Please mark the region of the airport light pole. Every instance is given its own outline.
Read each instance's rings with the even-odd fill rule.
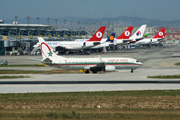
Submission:
[[[64,38],[65,36],[65,25],[67,20],[65,18],[64,20]]]
[[[55,21],[56,25],[55,34],[56,32],[56,38],[57,36],[57,29],[58,19],[56,17]]]
[[[73,20],[72,22],[71,20],[71,30],[72,28]]]
[[[15,20],[16,28],[16,42],[17,40],[17,22],[18,16],[15,16]]]
[[[38,17],[36,18],[38,22],[38,34],[40,37],[39,28],[39,22],[40,18]]]
[[[49,28],[50,22],[50,18],[49,17],[47,18],[48,22],[48,29],[51,29]],[[49,33],[48,31],[48,35],[49,37]]]
[[[73,21],[71,21],[71,30],[70,28],[71,32],[71,40],[72,38],[73,28],[72,27]]]
[[[32,18],[28,16],[26,18],[28,22],[28,38],[29,36],[29,20]]]
[[[78,26],[78,31],[79,29],[80,31],[79,26],[80,22],[79,21],[77,22]],[[81,31],[77,32],[79,33]],[[77,34],[79,35],[81,34]]]
[[[84,30],[86,30],[87,22],[85,22],[85,26]]]

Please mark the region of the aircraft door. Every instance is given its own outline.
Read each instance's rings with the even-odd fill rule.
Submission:
[[[83,47],[86,47],[86,42],[84,42],[83,45]]]

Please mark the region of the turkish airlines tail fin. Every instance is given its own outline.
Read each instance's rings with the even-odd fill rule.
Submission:
[[[165,32],[166,28],[162,28],[153,38],[165,38]]]
[[[129,39],[130,36],[134,27],[132,26],[128,27],[118,38],[115,39]]]
[[[102,38],[106,28],[106,26],[101,26],[103,27],[100,27],[98,31],[88,40],[86,41],[93,41],[91,42],[97,41],[101,41]]]
[[[144,33],[146,28],[146,25],[142,25],[142,26],[129,38],[134,40],[138,39],[143,38]]]

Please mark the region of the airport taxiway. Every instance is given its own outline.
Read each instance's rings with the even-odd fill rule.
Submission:
[[[130,70],[119,70],[115,72],[110,73],[88,74],[78,73],[80,74],[27,74],[33,78],[13,79],[4,79],[0,80],[0,93],[18,93],[41,92],[63,92],[86,91],[109,91],[114,90],[112,91],[123,90],[153,90],[180,89],[180,79],[153,79],[147,78],[147,76],[162,75],[171,75],[180,74],[180,67],[173,64],[180,62],[180,57],[176,56],[175,58],[173,55],[178,54],[180,50],[180,45],[166,45],[163,47],[154,47],[146,49],[137,49],[114,51],[110,51],[104,54],[102,53],[97,53],[90,55],[84,56],[86,55],[63,55],[66,57],[96,57],[100,54],[103,57],[130,57],[135,58],[142,62],[143,62],[143,66],[140,68],[134,71],[134,73],[130,73]],[[42,56],[2,56],[0,60],[8,60],[9,64],[41,64],[40,61],[35,61],[34,59],[40,60]],[[29,70],[50,70],[56,68],[48,67],[11,67],[4,68],[6,67],[0,67],[0,69],[4,69]],[[3,84],[2,81],[10,83]],[[32,84],[28,84],[28,82],[32,82]],[[25,81],[25,83],[21,84],[20,83]],[[70,81],[68,83],[62,83]],[[12,83],[16,81],[18,83]]]

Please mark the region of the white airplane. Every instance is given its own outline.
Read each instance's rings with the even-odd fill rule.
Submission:
[[[79,42],[75,41],[46,41],[47,44],[52,48],[60,47],[68,50],[82,50],[90,48],[97,45],[101,44],[101,40],[105,31],[106,27],[105,26],[101,26],[103,27],[100,27],[98,31],[89,39],[85,41],[77,41]],[[40,43],[38,43],[33,47],[39,47]]]
[[[129,39],[132,40],[128,42],[130,43],[134,43],[139,40],[143,39],[143,36],[147,25],[142,25],[132,36],[131,35]]]
[[[136,42],[135,45],[150,45],[154,43],[156,43],[164,39],[165,37],[165,32],[166,28],[162,28],[153,38],[145,38]]]
[[[115,33],[113,33],[106,39],[107,40],[99,45],[93,47],[90,49],[99,49],[103,48],[103,52],[106,52],[106,47],[110,47],[108,46],[113,45],[115,36]],[[101,40],[104,41],[104,40],[105,39]]]
[[[67,69],[84,70],[85,70],[85,73],[89,73],[91,70],[93,73],[97,73],[97,71],[114,71],[117,69],[130,69],[132,73],[133,71],[133,70],[138,68],[139,67],[143,64],[135,59],[131,58],[121,58],[117,57],[113,58],[100,58],[102,57],[94,58],[66,58],[55,54],[48,45],[47,45],[42,37],[40,37],[38,38],[40,45],[41,51],[43,59],[41,61],[45,64],[49,64],[47,65],[54,66],[60,68]]]
[[[132,26],[131,26],[127,28],[119,37],[115,38],[114,43],[114,45],[117,45],[126,43],[131,40],[129,38],[131,34],[134,27]]]

